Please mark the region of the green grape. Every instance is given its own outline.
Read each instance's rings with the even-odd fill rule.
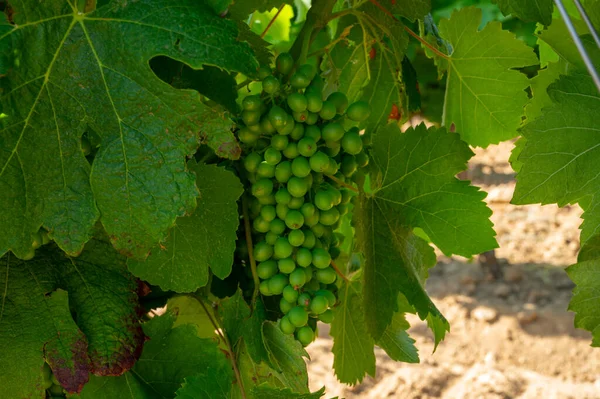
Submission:
[[[269,222],[270,222],[275,219],[276,215],[275,207],[271,205],[268,205],[261,208],[260,214],[263,219]]]
[[[289,280],[290,284],[296,288],[302,287],[306,282],[306,275],[304,269],[299,268],[299,269],[294,270],[289,276]]]
[[[256,173],[259,178],[271,178],[275,176],[275,174],[276,170],[274,165],[270,164],[265,161],[263,161],[258,165]]]
[[[328,156],[324,153],[318,150],[315,154],[310,157],[309,162],[311,167],[313,171],[318,172],[324,172],[329,166],[329,156]]]
[[[337,142],[327,142],[326,145],[327,147],[324,152],[330,157],[334,157],[338,155],[339,154],[341,149],[341,145],[339,141],[335,141]],[[328,169],[328,174],[334,174],[329,171],[330,167]],[[332,160],[330,160],[330,165],[332,165]]]
[[[296,333],[296,337],[301,344],[306,347],[307,346],[314,341],[315,337],[315,335],[312,329],[308,326],[304,326],[300,328],[299,328],[297,332]]]
[[[329,252],[322,248],[314,248],[312,251],[312,264],[319,269],[323,269],[328,268],[331,262],[331,258]]]
[[[279,134],[287,136],[288,135],[292,132],[295,126],[295,122],[294,117],[288,114],[287,116],[287,120],[285,125],[280,127],[276,127]]]
[[[290,302],[295,304],[298,298],[299,294],[299,292],[291,285],[287,285],[284,289],[282,294],[286,301]]]
[[[314,203],[319,210],[326,211],[330,209],[334,206],[334,197],[333,193],[329,190],[318,190],[314,197]]]
[[[280,88],[280,84],[279,80],[275,77],[271,75],[266,77],[262,80],[263,91],[268,94],[273,94],[277,92]]]
[[[298,157],[300,155],[297,147],[297,143],[292,142],[287,145],[283,151],[283,155],[287,158],[290,159],[294,159]]]
[[[257,198],[252,198],[250,202],[250,206],[249,209],[252,215],[254,215],[254,217],[257,217],[260,213],[261,208],[262,210],[262,206],[260,203]]]
[[[269,291],[274,295],[280,295],[283,291],[284,287],[288,285],[289,281],[287,275],[280,273],[278,273],[272,277],[268,280],[269,284]]]
[[[274,205],[275,203],[274,195],[269,195],[265,196],[259,197],[257,198],[258,202],[262,205]]]
[[[288,317],[286,316],[285,316],[281,319],[280,324],[280,328],[283,333],[288,334],[293,334],[295,331],[295,326],[290,322]]]
[[[292,197],[289,203],[288,204],[288,208],[291,209],[300,209],[301,207],[304,203],[304,197]]]
[[[295,110],[292,114],[292,116],[295,121],[299,123],[305,123],[309,116],[309,111],[305,110],[300,112],[295,112]]]
[[[340,216],[344,216],[348,212],[349,208],[349,204],[345,203],[342,203],[338,205],[337,208],[340,214]]]
[[[288,274],[292,273],[295,269],[296,265],[295,261],[291,258],[284,258],[278,260],[277,265],[278,268],[281,273]]]
[[[287,188],[290,194],[295,197],[300,197],[304,196],[307,192],[309,188],[308,182],[306,178],[302,178],[294,176],[288,180],[287,184]]]
[[[315,296],[312,300],[310,306],[310,310],[315,314],[321,314],[327,310],[329,304],[327,298],[326,298],[322,296]]]
[[[363,151],[356,155],[356,159],[359,167],[365,167],[368,165],[369,161],[369,156]]]
[[[292,246],[297,247],[301,246],[304,242],[305,238],[303,231],[296,229],[298,230],[293,230],[289,233],[288,238],[288,240]]]
[[[273,253],[273,246],[270,245],[263,241],[261,241],[254,246],[253,254],[256,261],[261,262],[267,261],[268,260],[272,257]]]
[[[271,165],[276,165],[281,161],[282,157],[282,156],[281,152],[276,149],[272,147],[271,147],[266,150],[264,154],[265,162]]]
[[[305,93],[317,94],[321,95],[322,91],[323,91],[325,86],[325,82],[323,78],[318,74],[316,74],[312,79],[312,80],[308,87],[306,88]]]
[[[300,209],[301,212],[305,218],[313,216],[316,210],[315,206],[311,203],[304,203]]]
[[[270,228],[270,222],[265,220],[261,217],[259,217],[253,220],[253,228],[258,232],[262,233],[266,233]]]
[[[300,248],[296,253],[296,261],[298,265],[305,268],[309,266],[312,262],[312,254],[309,248]],[[311,233],[314,238],[314,235],[311,231]]]
[[[279,306],[281,311],[284,315],[288,313],[294,306],[294,303],[292,303],[288,302],[285,298],[282,297],[280,300],[280,304]]]
[[[249,95],[242,100],[242,106],[243,110],[252,111],[260,111],[262,103],[262,101],[259,95]]]
[[[244,167],[247,171],[252,173],[257,171],[258,165],[262,162],[262,158],[259,154],[255,152],[252,152],[246,156],[243,161]]]
[[[279,183],[286,183],[292,175],[291,164],[291,162],[287,161],[283,161],[277,165],[274,172],[274,176]]]
[[[324,101],[321,109],[319,113],[319,116],[324,120],[329,120],[333,119],[336,115],[337,111],[336,112],[336,107],[333,103],[328,101]]]
[[[306,230],[304,233],[304,241],[302,245],[306,250],[306,248],[311,249],[315,246],[316,240],[316,238],[314,234],[311,230]]]
[[[276,67],[279,72],[283,75],[286,75],[291,72],[292,69],[294,65],[294,61],[292,57],[289,53],[285,52],[283,52],[278,55],[276,59]]]
[[[248,126],[257,125],[260,121],[261,114],[260,111],[253,111],[244,110],[241,114],[243,122]]]
[[[312,81],[315,77],[317,73],[317,68],[311,64],[302,64],[298,69],[298,71],[306,76]]]
[[[265,241],[270,245],[274,245],[278,237],[279,239],[279,235],[274,233],[270,231],[268,231],[265,235]]]
[[[330,185],[327,191],[332,195],[334,205],[338,205],[340,204],[342,199],[342,195],[340,191],[336,188]]]
[[[323,225],[319,223],[318,223],[313,226],[311,226],[311,229],[317,238],[322,238],[326,231],[326,227]],[[318,239],[317,241],[317,245],[319,243]]]
[[[337,299],[333,293],[329,290],[325,289],[321,289],[315,292],[316,297],[317,296],[321,296],[327,299],[329,307],[333,307],[336,303]]]
[[[303,94],[297,93],[291,93],[287,98],[287,103],[291,110],[295,112],[302,112],[306,110],[308,105],[308,103],[307,99]]]
[[[318,223],[319,221],[319,210],[315,210],[315,212],[312,216],[308,217],[305,217],[305,225],[309,227],[311,227]]]
[[[277,274],[278,266],[277,261],[270,259],[262,262],[257,265],[257,275],[263,280],[268,279],[276,274]]]
[[[319,282],[316,280],[318,279],[312,279],[306,283],[304,287],[305,290],[311,291],[315,291],[319,289],[320,287]]]
[[[274,234],[278,235],[282,234],[285,230],[286,228],[285,223],[281,218],[277,218],[270,222],[270,231]]]
[[[344,93],[340,92],[333,92],[328,96],[327,101],[328,101],[334,104],[336,108],[336,112],[339,114],[343,114],[348,106],[348,99]]]
[[[306,325],[308,321],[308,312],[303,308],[299,306],[296,306],[289,311],[287,315],[291,324],[297,327],[302,327]]]
[[[268,115],[266,115],[261,118],[260,127],[263,133],[270,134],[275,133],[276,129],[271,123],[268,117]]]
[[[332,267],[328,267],[326,268],[317,270],[316,275],[317,280],[321,283],[326,284],[330,284],[336,281],[337,277],[337,275],[335,271]]]
[[[260,282],[259,289],[260,293],[265,296],[269,296],[273,295],[270,290],[269,287],[269,281],[267,280]]]
[[[276,207],[276,213],[278,218],[284,221],[289,211],[289,209],[287,205],[283,204],[277,204]]]
[[[315,113],[317,113],[321,111],[323,105],[323,101],[321,96],[320,94],[312,93],[308,93],[310,94],[306,94],[307,102],[307,107],[308,111]]]
[[[319,315],[318,319],[324,323],[329,324],[333,321],[333,312],[330,308],[323,313]]]
[[[260,120],[259,123],[253,125],[249,125],[245,127],[253,133],[259,136],[263,133],[260,124]]]
[[[350,190],[346,189],[342,189],[341,191],[340,189],[341,197],[341,204],[348,204],[352,198],[353,197],[353,193]]]
[[[290,84],[293,88],[298,89],[302,89],[306,88],[310,84],[311,80],[309,77],[304,74],[300,72],[295,72],[290,79]]]
[[[308,112],[308,115],[305,122],[303,122],[307,125],[315,125],[319,120],[319,113]]]
[[[358,165],[355,156],[351,155],[344,155],[342,159],[342,161],[340,165],[340,170],[344,176],[349,177],[350,177],[356,172]]]
[[[345,133],[342,139],[341,143],[342,147],[346,153],[354,155],[358,154],[362,151],[363,145],[362,139],[360,135],[356,129],[352,129]]]
[[[256,197],[266,196],[272,193],[273,189],[273,184],[272,180],[271,180],[264,178],[257,181],[257,182],[252,185],[251,190],[252,194]]]
[[[276,192],[275,196],[275,200],[277,204],[279,204],[288,205],[292,197],[291,195],[286,188],[281,188]]]
[[[336,223],[340,217],[340,214],[337,208],[334,207],[330,209],[325,211],[320,212],[320,216],[319,221],[322,224],[326,226],[330,226]]]
[[[304,216],[297,210],[290,210],[287,214],[285,218],[285,222],[287,227],[291,229],[297,229],[301,228],[304,223]]]
[[[289,140],[287,136],[278,134],[271,137],[271,147],[279,151],[283,151],[288,145]],[[266,155],[265,158],[266,160]]]
[[[317,144],[313,138],[305,136],[298,143],[298,151],[302,156],[306,157],[310,157],[317,152]]]
[[[303,178],[307,176],[311,173],[311,168],[308,159],[304,157],[296,157],[292,162],[292,173],[296,176],[302,178]]]
[[[240,141],[245,144],[252,145],[256,143],[260,137],[259,134],[253,132],[248,129],[249,128],[243,127],[245,128],[240,129],[237,134]]]
[[[39,230],[37,230],[39,231],[32,235],[32,249],[34,249],[34,250],[42,246],[43,239],[42,235]]]
[[[360,122],[366,120],[369,116],[371,111],[370,107],[368,103],[364,101],[357,101],[349,106],[346,112],[346,116],[353,121]]]
[[[306,277],[306,278],[305,291],[311,291],[315,289],[311,288],[310,289],[310,284],[313,280],[313,271],[314,271],[312,266],[309,266],[303,269],[305,271]],[[307,284],[309,284],[309,286],[306,285]]]
[[[304,308],[309,308],[311,301],[312,298],[311,298],[310,294],[309,294],[305,292],[299,295],[297,301],[298,306],[300,306]]]
[[[59,384],[53,384],[48,390],[49,393],[54,396],[64,397],[64,392],[62,386]]]
[[[269,110],[268,117],[272,125],[277,129],[284,127],[288,122],[288,115],[282,107],[274,106]]]
[[[287,258],[291,256],[293,252],[293,246],[289,243],[288,239],[284,237],[279,237],[276,241],[274,245],[274,255],[278,257],[280,259]]]
[[[272,73],[271,69],[267,66],[260,66],[258,70],[258,75],[261,80],[272,74]]]
[[[294,140],[300,140],[304,135],[304,133],[305,129],[303,124],[302,123],[299,123],[295,124],[294,128],[290,134],[290,138]]]
[[[344,136],[346,132],[341,124],[336,122],[331,122],[333,123],[329,123],[322,128],[322,138],[327,142],[333,142],[341,140]]]

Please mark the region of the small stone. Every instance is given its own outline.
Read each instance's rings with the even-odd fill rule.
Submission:
[[[498,318],[498,314],[496,310],[492,308],[484,306],[479,306],[472,311],[472,315],[474,319],[485,322],[490,323],[494,322]]]
[[[534,310],[530,310],[528,311],[522,311],[518,313],[517,314],[517,318],[521,325],[527,325],[532,323],[536,321],[538,317],[538,313]]]
[[[500,284],[494,289],[494,293],[497,297],[502,298],[507,298],[511,293],[511,289],[509,285],[505,284]]]
[[[510,282],[518,282],[522,280],[524,275],[522,268],[523,267],[517,266],[509,266],[511,267],[507,267],[504,271],[504,277],[505,281]]]

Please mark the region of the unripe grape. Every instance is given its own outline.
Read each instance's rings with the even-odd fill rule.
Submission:
[[[336,281],[337,277],[337,275],[335,271],[332,267],[328,267],[326,268],[317,270],[316,275],[317,280],[322,283],[326,284],[330,284]]]
[[[293,230],[289,233],[288,238],[288,240],[292,246],[297,247],[301,246],[304,242],[305,238],[304,234],[302,230],[296,229],[298,230]]]
[[[264,178],[257,181],[257,182],[252,185],[251,190],[252,194],[256,197],[266,196],[272,193],[273,187],[273,182],[268,179]]]
[[[264,280],[268,279],[276,274],[277,274],[278,266],[276,261],[271,259],[268,260],[263,262],[262,262],[257,265],[257,274],[260,278]]]
[[[282,258],[284,259],[279,259],[277,262],[277,267],[281,273],[288,274],[292,273],[295,270],[296,266],[296,262],[291,258]]]
[[[315,296],[312,300],[310,306],[310,310],[315,314],[321,314],[327,310],[329,304],[327,298],[326,298],[322,296]]]
[[[308,314],[306,310],[300,306],[296,306],[289,311],[287,315],[290,322],[296,327],[302,327],[306,325],[308,321]]]
[[[295,124],[294,128],[290,134],[290,138],[294,140],[300,140],[304,135],[305,128],[303,124],[302,123],[298,123],[296,124]]]
[[[305,123],[308,118],[309,114],[309,111],[307,110],[303,110],[305,111],[297,112],[294,111],[292,115],[294,120],[299,123]]]
[[[319,269],[323,269],[329,267],[331,260],[330,254],[325,249],[321,248],[314,248],[312,251],[312,263],[315,267]]]
[[[262,233],[266,233],[270,228],[270,222],[261,217],[259,217],[253,220],[253,228],[258,232]]]
[[[290,210],[287,214],[285,218],[285,222],[287,227],[291,229],[297,229],[301,228],[304,223],[304,216],[297,210]]]
[[[298,298],[299,294],[299,292],[291,285],[287,285],[284,289],[282,293],[283,297],[284,298],[289,302],[295,304]]]
[[[288,313],[294,306],[294,304],[289,302],[284,298],[282,297],[280,300],[280,309],[281,311],[284,315]]]
[[[292,162],[292,173],[296,176],[302,178],[303,178],[307,176],[311,173],[311,168],[308,159],[304,157],[296,157]]]
[[[283,204],[277,204],[275,208],[276,210],[277,217],[282,220],[285,221],[285,219],[289,211],[289,209],[287,205]]]
[[[316,240],[316,238],[314,234],[311,230],[306,230],[304,233],[304,237],[305,237],[304,241],[302,245],[305,248],[311,249],[315,246]]]
[[[315,113],[317,113],[321,111],[323,105],[323,101],[321,95],[322,94],[309,93],[305,94],[307,101],[307,107],[308,111]]]
[[[356,171],[358,167],[358,165],[354,156],[352,155],[344,155],[342,159],[342,161],[340,165],[340,170],[344,176],[349,177],[351,177]]]
[[[329,307],[333,307],[337,301],[337,299],[333,293],[330,290],[322,289],[315,292],[316,297],[317,296],[321,296],[327,299]]]
[[[278,79],[271,75],[266,77],[262,80],[263,91],[266,93],[271,94],[272,94],[276,93],[279,89],[280,87],[280,83]]]
[[[260,111],[253,111],[243,110],[241,114],[242,119],[244,123],[248,126],[256,125],[259,124],[261,115]]]
[[[300,294],[297,300],[298,307],[299,306],[305,308],[309,308],[310,306],[311,301],[311,297],[307,292]]]
[[[306,110],[308,105],[308,101],[306,97],[302,94],[298,93],[291,93],[287,98],[287,103],[291,110],[295,112],[302,112]]]
[[[309,188],[307,179],[294,176],[288,180],[287,184],[287,188],[290,194],[295,197],[300,197],[304,196],[307,192]]]
[[[336,115],[337,112],[336,107],[333,103],[328,101],[324,101],[321,109],[319,113],[319,116],[324,120],[329,120],[333,119]]]
[[[308,112],[308,115],[305,122],[306,125],[313,125],[317,123],[319,119],[319,113]]]
[[[340,92],[333,92],[328,96],[327,101],[328,101],[334,104],[336,108],[336,112],[339,114],[343,114],[348,106],[348,99],[344,93]]]
[[[359,122],[366,120],[369,116],[371,111],[370,107],[368,103],[364,101],[357,101],[349,106],[346,112],[346,116],[350,119],[354,121]]]
[[[259,178],[267,178],[269,179],[275,176],[276,168],[274,165],[270,164],[265,161],[263,161],[258,165],[256,173]]]
[[[333,312],[330,308],[323,313],[319,315],[319,320],[323,322],[323,323],[330,324],[333,320]]]
[[[288,208],[291,209],[300,209],[301,207],[304,203],[304,197],[292,197],[289,203],[288,204]]]
[[[271,123],[268,117],[268,115],[266,115],[261,118],[260,127],[263,133],[270,134],[275,133],[276,129]]]
[[[288,145],[289,141],[288,136],[278,134],[271,137],[271,146],[276,150],[281,151],[285,149]],[[266,155],[265,158],[266,160]]]
[[[356,159],[359,167],[363,167],[367,166],[369,162],[369,158],[367,154],[363,151],[356,155]]]
[[[271,69],[267,66],[261,66],[258,70],[258,77],[262,80],[268,76],[272,74]]]
[[[324,172],[329,166],[329,157],[324,153],[318,150],[315,154],[310,157],[309,162],[311,167],[313,171],[318,172]]]
[[[242,106],[243,110],[252,111],[260,111],[262,103],[262,101],[259,95],[249,95],[242,100]]]
[[[275,168],[274,172],[274,176],[279,183],[283,183],[287,182],[292,175],[291,162],[287,161],[283,161],[278,164]]]
[[[285,205],[290,204],[289,203],[292,198],[291,194],[288,192],[286,188],[281,188],[276,192],[275,196],[275,200],[277,204],[283,204]]]
[[[261,262],[265,261],[269,259],[270,259],[273,254],[273,247],[265,242],[261,241],[254,246],[253,254],[256,261]]]
[[[249,172],[256,172],[257,169],[259,165],[262,161],[262,157],[257,153],[256,152],[252,152],[245,157],[243,162],[244,164],[245,169]]]
[[[295,331],[295,326],[291,324],[288,317],[286,316],[285,316],[281,319],[280,324],[280,328],[283,333],[288,334],[293,334]]]
[[[340,214],[337,208],[334,207],[330,209],[325,211],[320,212],[320,216],[319,221],[322,224],[326,226],[330,226],[336,223],[340,217]]]
[[[281,218],[277,218],[270,222],[270,232],[271,232],[277,235],[281,234],[285,231],[286,225],[285,227],[285,223]]]
[[[260,282],[259,289],[260,293],[265,296],[269,296],[273,295],[270,290],[269,287],[269,281],[267,280]]]
[[[293,130],[295,126],[295,122],[294,118],[290,115],[288,114],[286,120],[287,118],[287,121],[283,126],[277,127],[277,131],[280,135],[284,135],[286,136],[290,134]]]
[[[297,287],[302,287],[306,282],[306,275],[304,269],[300,268],[298,268],[291,273],[289,277],[289,281],[292,286],[296,288]]]
[[[362,139],[356,129],[352,129],[345,133],[341,141],[342,147],[346,153],[354,155],[359,154],[363,148],[363,144]]]
[[[314,291],[319,289],[320,288],[320,284],[318,280],[316,279],[311,279],[311,280],[307,282],[304,286],[304,289],[310,291]],[[303,270],[308,270],[306,269],[305,269]]]
[[[282,293],[285,286],[288,285],[288,276],[281,273],[275,275],[268,280],[269,286],[269,291],[270,291],[272,295],[279,295]]]
[[[310,83],[311,79],[304,74],[300,72],[295,72],[290,79],[290,84],[293,88],[298,89],[302,89],[307,87]]]
[[[273,147],[271,147],[266,150],[264,154],[265,162],[271,165],[276,165],[281,161],[282,157],[282,153]]]
[[[312,262],[312,254],[309,248],[300,248],[296,253],[296,261],[299,266],[304,267],[308,267]],[[314,238],[314,233],[313,236]]]
[[[340,140],[344,137],[346,133],[342,125],[336,122],[331,122],[333,123],[329,123],[322,128],[322,138],[327,142],[336,142]]]
[[[270,245],[274,245],[274,244],[278,237],[280,236],[270,231],[268,231],[265,235],[265,242],[266,242]]]
[[[291,72],[292,69],[294,65],[294,61],[292,57],[289,53],[285,52],[283,52],[278,55],[276,59],[276,67],[279,72],[283,75],[286,75]]]
[[[317,148],[318,148],[317,144],[313,138],[312,137],[308,137],[305,135],[298,143],[298,151],[302,156],[306,157],[310,157],[317,152]]]
[[[292,143],[288,143],[288,144],[284,150],[282,151],[284,156],[289,159],[294,159],[298,157],[300,155],[297,147],[297,143],[291,142]]]
[[[292,255],[293,251],[293,246],[289,243],[288,239],[284,237],[279,237],[276,241],[274,245],[274,253],[277,257],[281,259],[290,257]]]
[[[311,64],[305,63],[298,68],[298,71],[306,76],[312,81],[315,77],[317,73],[317,68]]]
[[[323,225],[319,223],[318,223],[313,226],[311,226],[311,229],[317,238],[322,238],[326,231],[326,227]],[[315,246],[318,246],[319,241],[317,239],[317,245]]]
[[[255,144],[258,140],[260,136],[260,135],[251,131],[251,130],[247,128],[243,128],[239,130],[237,134],[240,141],[245,144],[251,145]]]
[[[314,341],[315,336],[313,330],[308,326],[304,326],[300,328],[299,328],[296,334],[297,339],[301,342],[303,346],[307,346]]]
[[[273,106],[269,111],[268,116],[270,121],[273,126],[277,129],[284,127],[288,122],[288,114],[282,108],[277,106]]]
[[[318,190],[314,197],[314,202],[317,208],[323,211],[326,211],[330,209],[334,206],[334,198],[332,193],[328,190]]]

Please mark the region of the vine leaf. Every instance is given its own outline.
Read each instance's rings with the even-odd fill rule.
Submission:
[[[107,399],[127,397],[133,399],[166,398],[173,398],[185,379],[194,376],[203,376],[214,381],[220,381],[230,374],[228,361],[213,339],[201,338],[197,337],[195,327],[190,324],[184,324],[174,327],[178,315],[173,311],[167,311],[164,315],[156,317],[144,324],[144,331],[149,338],[145,345],[140,358],[131,371],[119,377],[92,377],[79,396],[82,399]]]
[[[444,123],[447,127],[454,124],[462,139],[471,145],[484,147],[516,136],[520,125],[524,107],[528,100],[525,90],[529,83],[527,77],[514,69],[540,63],[532,49],[509,32],[503,30],[500,22],[491,22],[482,30],[478,32],[478,26],[481,19],[481,9],[470,7],[453,13],[450,19],[441,20],[439,27],[441,36],[450,42],[454,50],[448,60],[448,69],[446,95],[444,110]]]
[[[78,254],[91,236],[93,227],[99,218],[116,248],[123,253],[138,258],[144,258],[152,247],[163,240],[176,218],[190,212],[195,206],[196,191],[192,174],[185,169],[185,158],[198,147],[198,133],[204,126],[205,108],[197,91],[175,89],[162,82],[149,67],[149,60],[159,54],[180,60],[194,69],[209,65],[250,75],[255,73],[258,64],[249,45],[237,40],[238,30],[235,23],[219,17],[201,2],[190,0],[178,1],[176,7],[168,0],[146,0],[110,3],[89,14],[80,14],[62,0],[50,0],[43,3],[26,1],[13,3],[15,26],[0,36],[0,56],[7,74],[0,82],[0,106],[7,117],[2,120],[0,164],[0,203],[6,210],[0,217],[0,255],[11,249],[22,258],[31,249],[32,235],[42,226],[47,228],[61,248],[71,255]],[[80,149],[80,137],[88,127],[99,133],[102,142],[91,167]],[[223,143],[211,143],[216,150]]]
[[[251,396],[256,399],[320,399],[325,393],[325,389],[323,386],[319,391],[312,393],[300,393],[294,392],[287,388],[283,389],[277,388],[272,387],[267,384],[262,384],[253,387],[251,391]]]
[[[265,321],[262,326],[263,337],[264,343],[276,371],[280,372],[279,378],[289,388],[296,392],[303,393],[308,393],[308,377],[304,357],[308,357],[308,353],[304,349],[300,343],[293,335],[288,335],[283,333],[276,323],[269,321]]]
[[[392,360],[410,363],[419,363],[418,351],[415,345],[415,340],[410,337],[407,332],[410,326],[405,317],[405,313],[414,313],[414,310],[403,295],[398,295],[398,302],[399,311],[394,314],[392,321],[385,330],[381,337],[376,344],[383,349]],[[438,328],[431,328],[435,331]],[[442,327],[440,330],[445,331]]]
[[[600,347],[600,315],[598,312],[600,305],[600,297],[599,293],[600,281],[600,258],[595,259],[578,263],[567,268],[567,272],[572,281],[576,284],[571,301],[569,305],[569,310],[576,312],[575,321],[575,326],[592,332],[592,346],[596,347]]]
[[[118,375],[130,369],[139,356],[144,338],[137,314],[136,282],[126,270],[124,257],[117,254],[107,241],[91,240],[79,258],[69,258],[53,246],[41,248],[32,261],[20,261],[9,253],[1,259],[0,284],[4,287],[2,295],[2,310],[0,314],[0,344],[4,349],[0,355],[0,367],[4,370],[0,378],[3,397],[42,397],[42,371],[44,360],[48,362],[61,384],[70,392],[78,392],[87,381],[90,372],[99,375]]]
[[[526,1],[518,0],[493,0],[498,6],[504,15],[512,15],[526,22],[539,22],[546,26],[551,24],[552,20],[553,3],[552,0]]]
[[[431,0],[385,0],[379,2],[396,15],[400,15],[412,21],[418,19],[422,19],[431,11]]]
[[[332,349],[334,356],[333,366],[337,377],[341,382],[352,385],[362,381],[366,373],[375,377],[376,363],[374,352],[374,342],[365,325],[365,311],[363,303],[360,280],[356,274],[351,281],[343,283],[338,292],[338,298],[339,304],[333,309],[334,317],[331,325],[330,334],[334,341]]]
[[[204,374],[197,375],[186,378],[181,388],[176,393],[176,398],[181,399],[231,399],[231,394],[232,384],[234,380],[234,376],[231,367],[224,363],[219,363],[216,367],[211,365]]]
[[[188,169],[196,174],[196,182],[200,195],[197,200],[198,206],[191,216],[178,218],[175,227],[171,230],[166,242],[152,249],[146,261],[128,260],[128,266],[131,272],[138,277],[164,289],[179,292],[192,292],[208,283],[209,267],[216,276],[223,279],[231,273],[235,248],[236,232],[239,225],[238,207],[236,202],[243,192],[243,187],[235,174],[215,165],[206,165],[192,160],[188,162]]]

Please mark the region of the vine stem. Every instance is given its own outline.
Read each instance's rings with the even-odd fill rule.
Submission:
[[[251,228],[249,219],[248,204],[247,196],[245,194],[242,198],[242,207],[245,230],[245,233],[248,250],[248,254],[253,278],[254,284],[255,285],[252,297],[252,303],[254,304],[258,295],[260,282],[259,278],[257,274],[257,267],[256,262],[253,255],[253,246],[251,234]]]
[[[223,341],[227,345],[227,350],[231,359],[232,366],[237,380],[239,384],[241,394],[243,399],[247,399],[247,397],[238,367],[237,367],[235,354],[231,345],[226,335],[221,332],[221,330],[206,306],[201,298],[199,298],[199,301],[211,323],[215,329],[217,334]]]
[[[325,174],[325,176],[342,186],[356,193],[359,193],[359,190],[353,186],[350,185],[344,182],[336,177],[332,175]]]
[[[439,56],[445,59],[449,59],[448,55],[444,54],[429,43],[405,25],[403,25],[404,30],[426,47]],[[383,6],[376,0],[369,0],[370,2],[381,10],[387,15],[396,21],[400,22],[392,13]]]
[[[276,13],[272,18],[269,23],[266,27],[264,31],[262,33],[260,37],[263,38],[265,37],[268,31],[274,23],[276,19],[277,19],[285,5],[287,4],[283,3],[282,3],[280,7],[278,9]]]
[[[349,280],[339,268],[332,259],[331,263],[332,267],[336,272],[345,282],[349,282]]]

